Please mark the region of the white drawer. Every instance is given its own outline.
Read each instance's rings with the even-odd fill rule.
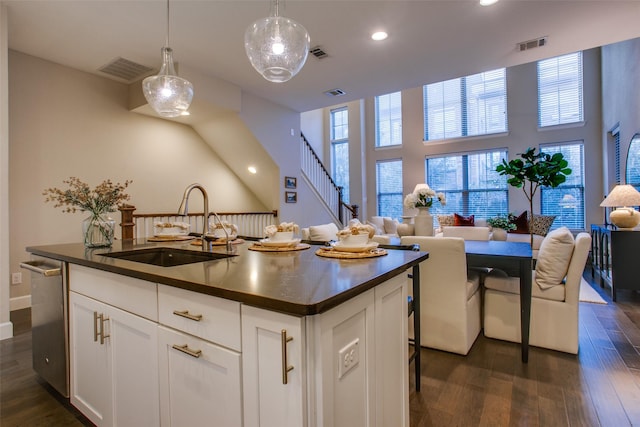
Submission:
[[[157,293],[157,287],[156,283],[104,271],[74,264],[69,264],[69,290],[76,292],[143,317],[156,322],[158,321]]]
[[[241,336],[240,303],[216,297],[165,285],[158,284],[158,299],[159,323],[218,344],[237,351],[241,351]]]

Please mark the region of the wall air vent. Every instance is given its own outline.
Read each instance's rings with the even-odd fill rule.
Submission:
[[[320,46],[316,46],[312,48],[311,48],[309,52],[314,56],[319,59],[325,58],[329,56],[328,55]]]
[[[517,50],[519,51],[523,51],[527,50],[544,46],[547,44],[547,37],[545,36],[546,37],[542,37],[535,39],[518,43],[517,44]]]
[[[121,57],[120,56],[97,70],[101,72],[126,82],[133,82],[150,73],[154,69],[147,66],[139,64]]]
[[[325,95],[334,97],[339,96],[345,95],[346,92],[340,89],[336,88],[324,92]]]

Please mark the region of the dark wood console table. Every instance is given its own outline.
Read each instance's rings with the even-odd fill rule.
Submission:
[[[607,286],[611,288],[612,301],[616,301],[617,291],[621,289],[640,290],[640,281],[638,275],[638,264],[640,260],[640,231],[620,230],[612,225],[599,225],[591,224],[592,243],[591,254],[592,278],[598,278],[601,287]]]

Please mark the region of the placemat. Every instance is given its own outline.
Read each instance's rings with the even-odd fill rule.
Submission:
[[[369,251],[363,252],[344,252],[336,250],[332,248],[319,248],[315,253],[319,256],[331,258],[344,259],[360,259],[378,257],[382,256],[387,255],[387,251],[383,249],[376,248]]]
[[[146,240],[150,242],[159,242],[180,241],[185,241],[194,239],[194,236],[184,235],[178,235],[176,236],[155,236],[147,238]]]
[[[211,242],[212,246],[223,246],[227,243],[223,240],[216,240]],[[239,244],[246,243],[244,239],[239,238],[231,241],[231,244],[236,245],[234,244]],[[202,243],[200,237],[189,244],[197,246],[201,246]]]
[[[295,246],[278,247],[268,246],[263,246],[258,243],[255,243],[247,249],[251,250],[265,252],[284,252],[297,251],[306,249],[310,248],[310,245],[305,243],[299,243]]]

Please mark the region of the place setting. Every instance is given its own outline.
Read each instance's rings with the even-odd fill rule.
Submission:
[[[225,246],[228,240],[233,245],[245,243],[245,240],[237,237],[238,231],[237,225],[224,221],[220,223],[209,222],[209,232],[205,235],[205,239],[209,241],[212,246]],[[198,238],[189,244],[199,247],[202,243],[201,238]]]
[[[160,242],[183,241],[193,240],[195,237],[189,234],[190,228],[190,224],[185,222],[165,222],[159,221],[154,223],[154,234],[152,237],[148,237],[147,240],[151,242]]]
[[[374,236],[375,230],[371,225],[361,224],[356,226],[347,227],[337,233],[338,241],[329,243],[331,244],[320,248],[316,251],[316,255],[329,258],[348,259],[359,259],[377,257],[387,255],[387,251],[383,249],[378,248],[378,243],[370,240]]]
[[[249,250],[265,252],[287,252],[307,249],[311,246],[305,243],[301,243],[301,239],[293,237],[299,230],[299,226],[294,223],[289,223],[283,222],[279,225],[270,225],[265,227],[264,231],[267,237],[256,242],[251,246],[250,245]]]

